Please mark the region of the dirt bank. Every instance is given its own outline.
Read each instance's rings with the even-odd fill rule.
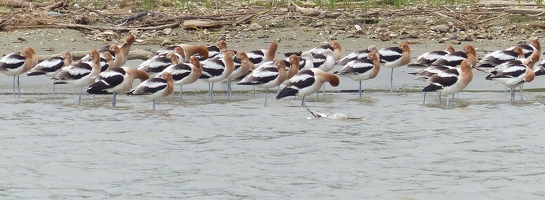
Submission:
[[[0,30],[8,31],[19,30],[26,34],[28,29],[43,28],[70,29],[79,30],[87,41],[116,42],[123,39],[122,35],[132,32],[138,37],[139,44],[166,45],[191,42],[212,43],[221,39],[237,43],[243,41],[261,40],[275,37],[275,33],[296,30],[328,39],[347,38],[361,38],[385,41],[404,40],[414,44],[431,41],[441,43],[481,42],[488,40],[505,40],[517,35],[525,35],[530,38],[542,35],[545,25],[542,18],[545,12],[541,9],[528,3],[505,1],[500,2],[484,1],[472,4],[450,5],[403,5],[399,7],[385,4],[363,4],[363,2],[345,3],[332,6],[303,3],[295,4],[289,2],[261,1],[251,1],[254,3],[224,1],[189,3],[179,5],[166,1],[161,5],[155,7],[133,2],[111,2],[107,4],[76,3],[67,1],[36,3],[28,6],[22,3],[0,8]],[[287,39],[296,39],[299,34]],[[75,42],[83,42],[79,37]],[[65,35],[61,31],[57,35]]]

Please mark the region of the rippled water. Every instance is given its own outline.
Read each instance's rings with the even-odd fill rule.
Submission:
[[[545,174],[542,165],[545,161],[544,137],[541,121],[545,116],[543,103],[534,100],[512,106],[507,103],[508,99],[502,92],[463,93],[455,100],[456,108],[437,107],[433,100],[422,106],[420,93],[394,94],[371,92],[360,100],[356,94],[334,93],[309,98],[309,108],[326,114],[343,113],[350,118],[343,121],[325,118],[311,119],[311,115],[299,105],[299,99],[272,100],[264,107],[262,95],[235,93],[234,99],[229,101],[219,94],[213,104],[201,95],[188,95],[181,105],[175,97],[167,97],[156,106],[160,111],[150,112],[150,103],[137,98],[120,96],[118,108],[109,108],[109,97],[100,95],[94,103],[91,96],[86,96],[82,105],[75,104],[75,95],[60,95],[54,98],[46,95],[26,95],[18,100],[4,95],[0,108],[2,125],[1,131],[0,196],[12,198],[134,198],[138,199],[171,198],[182,199],[195,198],[230,199],[237,198],[386,199],[530,199],[545,196]],[[527,98],[544,98],[537,94],[528,94]]]
[[[118,96],[118,107],[110,108],[110,97],[84,95],[82,105],[77,104],[76,89],[66,85],[58,86],[59,95],[51,97],[49,79],[21,77],[23,95],[20,99],[11,97],[11,78],[3,77],[0,87],[0,198],[5,199],[77,199],[81,198],[104,199],[393,199],[542,199],[545,195],[545,171],[543,167],[545,150],[543,128],[545,94],[541,92],[525,92],[525,102],[511,105],[502,87],[484,80],[484,74],[476,74],[474,82],[454,100],[454,107],[437,106],[436,94],[429,94],[427,103],[422,105],[422,94],[415,91],[424,86],[405,73],[411,69],[396,69],[394,83],[398,89],[393,95],[387,92],[389,71],[383,69],[377,79],[364,82],[364,96],[361,100],[356,93],[338,92],[357,89],[357,83],[343,78],[339,88],[327,87],[328,94],[308,97],[308,105],[311,110],[327,114],[342,113],[349,119],[339,120],[324,118],[313,119],[308,111],[300,107],[300,99],[290,98],[274,101],[274,94],[270,94],[268,104],[264,105],[261,90],[254,96],[248,87],[235,86],[234,98],[228,101],[225,96],[225,84],[217,84],[213,103],[205,94],[206,84],[202,82],[187,87],[183,104],[174,96],[160,100],[155,111],[151,111],[151,104],[138,97]],[[543,80],[538,78],[526,88],[543,88]],[[415,57],[427,47],[421,46]]]

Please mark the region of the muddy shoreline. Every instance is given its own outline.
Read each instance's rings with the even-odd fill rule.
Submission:
[[[238,24],[226,25],[216,28],[190,29],[182,27],[151,30],[111,31],[53,28],[16,29],[9,31],[0,31],[0,37],[5,38],[0,48],[0,55],[18,51],[27,46],[35,47],[38,55],[53,55],[66,50],[73,51],[87,51],[111,44],[121,44],[128,34],[135,34],[136,42],[131,49],[152,52],[174,43],[186,43],[204,45],[213,45],[220,39],[225,39],[230,49],[242,51],[266,48],[271,41],[279,41],[279,48],[276,54],[277,59],[284,59],[283,53],[310,49],[335,39],[339,41],[342,47],[343,55],[375,45],[379,48],[394,46],[403,41],[410,43],[412,60],[427,51],[443,49],[446,44],[452,44],[456,50],[461,50],[464,45],[471,44],[476,48],[478,59],[489,52],[527,42],[532,38],[543,38],[542,29],[531,27],[536,23],[541,22],[541,16],[536,14],[530,16],[509,14],[499,18],[490,18],[489,13],[506,13],[506,9],[494,10],[494,7],[476,6],[460,6],[450,12],[433,10],[428,7],[422,8],[429,13],[413,8],[386,11],[376,10],[356,10],[352,13],[342,9],[330,11],[321,18],[306,15],[288,10],[284,7],[243,7],[239,11],[235,5],[221,13],[214,9],[209,14],[219,15],[229,13],[242,13],[241,16],[252,16],[249,21]],[[419,91],[426,83],[413,80],[412,76],[407,74],[415,69],[402,67],[394,70],[394,84],[397,91]],[[49,80],[44,77],[22,77],[22,93],[46,93],[49,89]],[[485,73],[474,72],[475,76],[472,83],[465,89],[469,91],[503,91],[502,87],[484,79]],[[96,17],[92,25],[103,24],[108,25],[101,21],[109,17],[121,18],[137,12],[129,7],[119,10],[105,9],[97,16],[91,14],[96,11],[85,10],[82,14],[89,14]],[[364,90],[382,91],[388,89],[389,70],[382,69],[376,79],[364,82]],[[356,82],[346,78],[342,78],[339,88],[329,88],[333,91],[353,91],[358,88]],[[189,15],[193,11],[164,9],[164,18]],[[7,94],[11,92],[11,77],[4,77],[0,86],[0,93]],[[544,88],[543,79],[539,77],[524,88],[540,91]],[[208,85],[198,82],[187,87],[189,92],[198,92],[206,91]],[[481,26],[475,26],[474,22],[463,24],[472,16],[479,20],[491,19]],[[158,17],[157,11],[150,11],[149,15],[141,19],[145,21]],[[61,16],[65,19],[69,13],[79,10],[68,6]],[[130,60],[126,66],[137,67],[143,60]],[[246,92],[247,87],[235,87],[235,90]],[[66,87],[66,93],[74,92],[74,88]],[[269,11],[260,15],[250,15],[259,12]],[[362,30],[356,30],[355,25],[361,26]],[[216,89],[223,90],[223,84]],[[368,19],[377,19],[370,23]],[[330,15],[337,12],[340,15]]]

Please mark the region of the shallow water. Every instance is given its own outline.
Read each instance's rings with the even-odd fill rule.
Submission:
[[[118,95],[118,107],[110,107],[110,96],[98,96],[84,95],[81,105],[76,102],[78,89],[67,85],[58,85],[55,98],[50,93],[50,80],[44,77],[21,77],[22,97],[14,99],[11,93],[11,78],[2,78],[0,85],[0,155],[0,196],[4,199],[78,199],[82,198],[105,199],[351,199],[541,199],[545,194],[545,173],[543,169],[545,149],[541,120],[545,118],[545,94],[541,92],[524,92],[525,100],[511,105],[501,86],[484,80],[484,74],[476,73],[474,81],[455,99],[453,107],[439,106],[435,94],[429,94],[426,104],[422,104],[422,94],[416,91],[424,85],[403,72],[411,69],[401,68],[394,71],[396,91],[393,95],[388,92],[389,71],[383,70],[377,79],[364,82],[364,97],[360,99],[356,93],[338,92],[357,89],[357,83],[343,78],[338,89],[327,85],[328,93],[309,96],[307,104],[309,109],[330,115],[337,113],[345,114],[349,119],[313,118],[309,112],[301,107],[299,98],[274,99],[274,91],[270,90],[268,104],[264,105],[263,92],[258,90],[254,96],[249,87],[234,86],[234,96],[229,101],[225,95],[225,83],[216,84],[214,101],[210,101],[205,92],[207,86],[203,81],[186,87],[182,104],[176,95],[159,100],[156,111],[151,111],[151,103],[139,97]],[[538,78],[525,88],[542,88],[543,80]],[[415,46],[414,58],[422,53],[426,46]]]
[[[507,97],[501,92],[463,93],[454,102],[456,107],[450,108],[437,105],[434,95],[430,95],[428,104],[422,105],[420,93],[392,94],[381,92],[369,92],[360,100],[356,94],[332,93],[309,98],[308,106],[312,110],[327,114],[344,113],[350,119],[340,120],[313,117],[299,105],[300,99],[270,100],[264,107],[262,94],[236,94],[230,102],[219,92],[214,103],[200,95],[187,95],[183,103],[179,103],[177,97],[169,97],[158,102],[157,111],[150,111],[151,104],[139,98],[120,96],[118,106],[111,109],[109,96],[98,96],[95,103],[88,94],[80,106],[75,103],[75,95],[61,94],[54,98],[43,95],[26,95],[17,99],[4,95],[1,110],[1,182],[0,196],[16,199],[57,198],[171,198],[182,199],[206,197],[216,199],[255,198],[273,199],[284,198],[352,199],[511,199],[515,198],[530,199],[544,196],[545,174],[542,169],[545,150],[543,143],[542,124],[533,122],[545,117],[543,102],[531,101],[509,105]],[[539,94],[530,93],[525,97],[530,100]]]

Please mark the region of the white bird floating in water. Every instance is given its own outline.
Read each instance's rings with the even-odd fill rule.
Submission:
[[[336,113],[330,116],[327,116],[326,114],[313,111],[305,107],[306,110],[310,112],[314,119],[315,118],[322,118],[337,119],[341,120],[350,119],[356,119],[354,118],[348,118],[345,114],[341,113]],[[313,118],[309,118],[307,119],[311,119]]]

